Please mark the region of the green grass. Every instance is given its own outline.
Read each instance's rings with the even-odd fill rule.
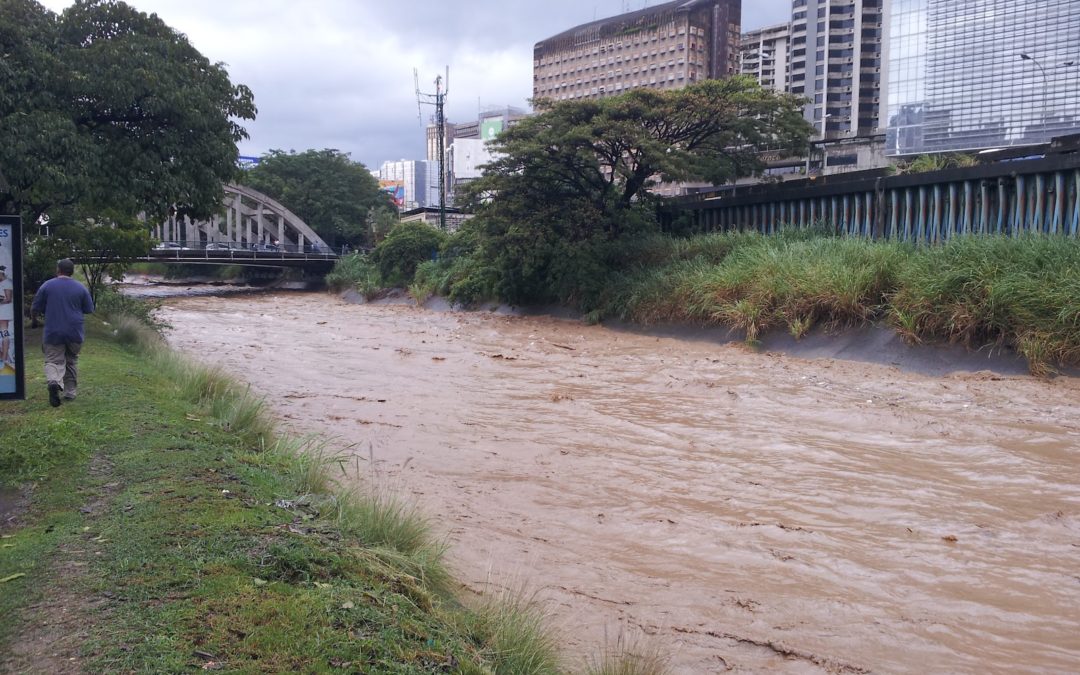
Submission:
[[[1043,376],[1058,367],[1080,365],[1080,241],[1058,237],[964,237],[930,247],[831,236],[806,231],[769,236],[750,233],[713,234],[684,240],[654,241],[649,252],[629,258],[621,273],[613,274],[603,295],[605,302],[593,311],[593,318],[615,317],[644,324],[671,322],[729,326],[742,332],[751,344],[765,331],[783,329],[799,339],[817,324],[831,329],[874,322],[886,323],[913,342],[939,340],[962,343],[973,348],[988,344],[1012,346],[1028,360],[1032,372]]]
[[[432,537],[429,521],[409,505],[388,494],[340,487],[345,455],[318,439],[292,439],[277,435],[260,399],[217,371],[197,366],[163,349],[155,335],[114,321],[108,326],[93,322],[83,357],[79,399],[56,410],[48,406],[39,369],[29,372],[29,400],[5,406],[0,431],[0,477],[6,485],[30,486],[31,509],[0,542],[0,578],[24,573],[0,587],[0,654],[24,625],[40,617],[30,605],[64,587],[72,592],[70,612],[82,613],[91,638],[81,647],[84,669],[93,672],[185,672],[202,668],[209,654],[229,672],[551,673],[560,667],[546,627],[522,608],[468,610],[448,591],[453,585],[442,562],[443,544]],[[58,579],[74,557],[85,573]]]
[[[670,671],[668,655],[652,640],[645,635],[629,636],[621,631],[613,644],[609,644],[597,658],[590,659],[586,671],[587,675],[664,675]]]

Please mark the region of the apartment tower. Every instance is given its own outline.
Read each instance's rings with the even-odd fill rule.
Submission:
[[[641,10],[581,25],[539,42],[534,46],[534,97],[561,100],[600,98],[635,88],[676,89],[701,80],[729,77],[737,72],[742,0],[677,0]]]
[[[742,36],[740,46],[740,72],[754,78],[762,87],[780,92],[788,92],[790,85],[790,67],[791,61],[789,52],[791,27],[789,23],[785,23],[760,29],[746,33]]]
[[[819,137],[831,140],[873,135],[879,128],[880,89],[882,65],[883,7],[885,0],[793,0],[790,47],[791,52],[790,93],[807,96],[810,101],[806,109],[806,117],[818,130]]]

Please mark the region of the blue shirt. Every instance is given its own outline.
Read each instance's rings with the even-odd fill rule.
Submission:
[[[43,342],[49,344],[82,343],[84,339],[84,315],[94,311],[94,306],[88,290],[79,282],[69,277],[59,276],[45,282],[40,288],[34,298],[31,309],[33,313],[45,315],[45,324]]]

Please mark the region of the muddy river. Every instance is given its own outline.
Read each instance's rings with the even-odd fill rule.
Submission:
[[[971,373],[932,378],[880,365],[750,352],[739,346],[622,332],[561,319],[431,311],[408,306],[353,305],[326,294],[267,294],[247,297],[172,299],[164,311],[174,345],[249,381],[293,431],[323,433],[356,454],[361,477],[414,495],[452,545],[451,561],[465,587],[481,594],[526,586],[546,605],[574,664],[620,637],[656,644],[670,655],[674,672],[1080,672],[1080,381]]]

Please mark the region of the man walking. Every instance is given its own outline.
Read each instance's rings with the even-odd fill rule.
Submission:
[[[61,396],[66,400],[72,400],[76,397],[78,357],[84,340],[84,315],[95,311],[90,294],[82,284],[71,278],[74,272],[74,262],[68,258],[57,262],[57,276],[45,282],[39,289],[32,302],[31,311],[33,316],[44,314],[45,322],[42,347],[45,357],[45,372],[51,406],[56,407],[61,406]]]

